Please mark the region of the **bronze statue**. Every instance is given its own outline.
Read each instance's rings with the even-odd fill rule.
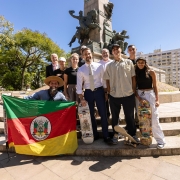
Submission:
[[[126,36],[127,31],[124,30],[121,32],[116,33],[115,29],[114,32],[113,30],[114,36],[113,35],[112,39],[111,43],[114,44],[119,44],[122,50],[123,55],[127,47],[128,43],[123,41],[127,38],[128,40],[129,38],[129,36]]]
[[[100,32],[101,28],[97,22],[97,11],[95,10],[91,10],[91,11],[87,13],[87,16],[83,16],[83,11],[79,11],[79,16],[75,16],[74,13],[75,11],[74,10],[70,10],[69,13],[72,17],[77,19],[79,20],[79,24],[80,26],[75,28],[77,29],[75,34],[72,38],[69,44],[70,48],[73,42],[75,42],[76,38],[78,39],[78,43],[82,44],[86,38],[87,42],[90,42],[89,35],[91,29],[93,29],[98,28]]]
[[[106,13],[106,18],[109,19],[111,18],[114,5],[113,3],[109,2],[107,3],[109,4],[104,4],[104,8]]]

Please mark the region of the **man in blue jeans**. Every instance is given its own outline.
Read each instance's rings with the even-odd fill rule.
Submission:
[[[118,133],[114,130],[114,126],[118,125],[119,115],[121,107],[122,104],[124,112],[126,118],[127,130],[130,135],[138,142],[139,142],[139,140],[136,136],[136,129],[134,117],[135,95],[134,97],[135,87],[135,73],[134,66],[131,60],[122,58],[121,55],[121,49],[119,45],[120,44],[114,44],[112,47],[112,53],[114,57],[114,61],[107,65],[106,69],[104,73],[104,80],[106,80],[107,87],[107,91],[109,95],[110,101],[110,105],[112,117],[112,126],[114,135],[111,142],[113,144],[117,144],[118,142]]]
[[[82,52],[84,61],[85,59],[85,64],[81,66],[78,70],[77,75],[77,93],[79,96],[82,105],[86,105],[87,102],[88,104],[90,109],[90,113],[93,130],[94,138],[96,141],[99,137],[97,130],[97,126],[96,121],[94,114],[94,104],[96,103],[97,108],[101,118],[102,133],[103,133],[104,142],[108,144],[111,140],[109,137],[108,128],[105,99],[105,94],[103,86],[103,77],[104,69],[102,65],[98,63],[94,62],[93,62],[91,50],[88,48],[84,48]],[[83,97],[83,92],[82,90],[84,86],[85,91]]]

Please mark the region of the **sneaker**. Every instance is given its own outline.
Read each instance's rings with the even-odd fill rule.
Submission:
[[[165,145],[166,144],[159,144],[159,142],[157,145],[157,149],[163,149]]]
[[[136,135],[134,137],[133,135],[134,140],[138,143],[140,143],[140,141]]]
[[[109,138],[104,139],[105,142],[109,145],[116,145],[118,142],[118,136],[119,135],[115,134],[112,139],[108,137]]]
[[[116,145],[118,142],[118,134],[114,134],[113,138],[111,140],[113,145]]]

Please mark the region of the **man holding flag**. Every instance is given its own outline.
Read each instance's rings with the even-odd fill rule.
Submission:
[[[58,101],[56,100],[66,101],[66,99],[64,95],[60,92],[58,91],[58,87],[59,87],[63,86],[63,82],[62,78],[61,78],[57,76],[51,76],[47,77],[44,81],[45,84],[49,86],[49,89],[38,91],[40,92],[37,92],[30,96],[25,97],[25,99],[43,100],[45,100]]]
[[[4,95],[2,96],[4,104],[5,114],[5,124],[7,135],[6,141],[10,147],[14,147],[16,152],[16,153],[29,155],[42,156],[51,156],[63,154],[73,154],[78,146],[77,140],[76,125],[76,109],[75,102],[67,102],[63,94],[57,91],[58,87],[63,85],[63,81],[61,78],[54,76],[50,76],[43,81],[51,88],[46,90],[42,90],[30,96],[25,99],[21,99]]]

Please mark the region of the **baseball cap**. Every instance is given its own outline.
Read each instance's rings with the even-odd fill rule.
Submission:
[[[60,57],[58,61],[61,61],[66,62],[66,59],[64,57]]]
[[[120,47],[120,45],[118,44],[113,44],[112,46],[112,50],[114,47]]]
[[[136,60],[136,62],[140,60],[142,60],[146,62],[146,59],[143,57],[138,57]]]

